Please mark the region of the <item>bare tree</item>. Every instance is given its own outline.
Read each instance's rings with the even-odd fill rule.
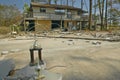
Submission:
[[[109,15],[108,19],[110,23],[110,27],[112,27],[112,25],[117,26],[118,26],[120,19],[120,8],[119,10],[120,4],[120,0],[111,0],[107,2],[109,3],[108,7],[109,5],[108,13],[109,11]],[[115,5],[117,6],[114,6]]]
[[[97,7],[97,0],[94,0],[94,25],[96,30],[97,17],[96,13]]]
[[[92,0],[89,1],[89,7],[90,5],[89,10],[90,10],[89,13],[89,24],[88,28],[91,29],[92,23]]]
[[[98,0],[99,11],[101,20],[101,30],[105,29],[104,28],[104,24],[103,26],[104,20],[104,8],[105,0]]]
[[[111,24],[117,25],[119,21],[118,22],[119,18],[120,14],[119,16],[120,10],[119,9],[120,5],[119,7],[120,3],[120,0],[97,0],[98,2],[96,5],[97,8],[98,6],[100,16],[101,24],[101,30],[106,30],[108,25],[107,22],[108,24],[108,19],[110,23],[110,27],[113,25]],[[112,5],[116,5],[116,7],[114,6]],[[104,17],[105,15],[105,19]]]
[[[107,18],[108,14],[107,15],[108,11],[108,0],[106,0],[105,11],[105,28],[107,31],[107,22],[108,22]]]
[[[15,24],[19,23],[20,18],[21,20],[21,16],[20,11],[15,7],[17,6],[13,6],[1,5],[2,7],[0,10],[0,18],[1,16],[0,21],[2,21],[0,25],[3,26],[8,26],[15,23]]]
[[[105,0],[103,0],[102,3],[102,9],[101,22],[101,30],[105,29],[104,28],[104,8]]]

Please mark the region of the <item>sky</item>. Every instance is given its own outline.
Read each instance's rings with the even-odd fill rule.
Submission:
[[[11,5],[16,5],[17,8],[22,12],[23,11],[23,7],[25,3],[30,4],[30,0],[0,0],[0,4]],[[81,5],[80,1],[82,0],[76,0],[76,3],[74,4],[76,8],[77,7],[80,8],[80,3]],[[87,5],[86,6],[85,5],[83,9],[87,11],[89,6],[88,5],[88,0],[85,0]]]
[[[30,4],[30,0],[0,0],[0,4],[10,5],[14,5],[21,11],[23,11],[23,7],[25,3],[26,3]]]

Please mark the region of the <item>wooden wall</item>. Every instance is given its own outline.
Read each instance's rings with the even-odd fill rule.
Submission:
[[[51,20],[39,20],[35,21],[35,31],[39,32],[40,31],[47,31],[51,30]]]

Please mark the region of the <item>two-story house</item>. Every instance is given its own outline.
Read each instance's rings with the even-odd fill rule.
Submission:
[[[30,9],[29,16],[25,18],[25,21],[29,21],[29,29],[32,29],[33,26],[35,29],[35,31],[48,30],[56,29],[57,28],[71,30],[75,29],[78,30],[80,29],[81,25],[84,27],[86,22],[89,20],[85,19],[82,19],[81,15],[82,17],[82,14],[86,11],[84,11],[79,8],[74,7],[70,6],[62,5],[52,4],[44,3],[40,3],[33,0],[30,5]]]

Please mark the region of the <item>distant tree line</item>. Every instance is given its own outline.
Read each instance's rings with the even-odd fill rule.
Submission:
[[[1,5],[0,3],[0,28],[2,26],[6,26],[7,27],[13,24],[19,24],[20,21],[22,16],[20,10],[19,12],[18,8],[15,7],[17,6],[11,5]]]
[[[88,10],[90,10],[89,13],[90,11],[89,16],[89,30],[91,28],[92,24],[91,20],[93,20],[90,18],[94,18],[94,20],[97,20],[95,21],[94,21],[94,25],[96,25],[96,21],[99,19],[100,21],[101,30],[106,30],[107,28],[107,26],[115,26],[113,27],[118,26],[120,25],[120,0],[89,0],[90,9]],[[92,4],[93,3],[95,4]],[[91,7],[92,6],[94,7]]]

